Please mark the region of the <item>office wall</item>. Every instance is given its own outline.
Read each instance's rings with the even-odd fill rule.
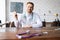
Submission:
[[[3,23],[4,23],[6,19],[4,18],[6,18],[5,15],[5,0],[0,0],[0,19],[2,22]]]
[[[10,12],[10,2],[23,2],[24,3],[23,12],[27,11],[26,10],[26,2],[30,1],[34,3],[35,4],[34,11],[35,12],[39,14],[41,18],[42,22],[45,18],[46,22],[51,22],[55,20],[57,18],[53,15],[56,13],[58,13],[59,14],[58,18],[60,19],[59,17],[60,17],[60,0],[7,0],[7,20],[12,20],[13,19],[12,16],[13,13]],[[46,14],[45,16],[43,15]]]

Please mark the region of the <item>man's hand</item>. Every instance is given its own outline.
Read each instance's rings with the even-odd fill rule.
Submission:
[[[24,28],[32,28],[32,26],[30,25],[25,25]]]

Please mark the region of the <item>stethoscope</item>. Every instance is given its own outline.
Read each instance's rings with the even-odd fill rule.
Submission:
[[[25,21],[27,18],[25,13],[24,16]],[[32,21],[33,17],[33,11],[31,15],[32,16],[31,19]]]

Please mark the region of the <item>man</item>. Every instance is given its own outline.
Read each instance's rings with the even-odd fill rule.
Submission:
[[[19,19],[19,25],[18,23],[17,28],[20,24],[20,26],[25,28],[26,27],[34,28],[37,27],[42,27],[42,23],[40,19],[39,15],[38,15],[33,12],[34,6],[35,5],[31,2],[27,2],[27,7],[26,5],[27,9],[26,13],[23,14]]]

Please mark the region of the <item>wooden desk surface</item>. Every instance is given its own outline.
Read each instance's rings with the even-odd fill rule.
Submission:
[[[43,28],[36,28],[38,29],[32,28],[23,28],[22,30],[22,28],[18,30],[15,28],[0,28],[0,40],[19,40],[16,36],[16,34],[23,32],[27,30],[30,30],[32,34],[33,33],[38,32],[36,33],[44,32],[48,32],[48,34],[44,34],[41,36],[36,36],[31,38],[23,39],[19,39],[22,40],[60,40],[60,30],[54,30],[58,28],[59,27],[45,27]]]

